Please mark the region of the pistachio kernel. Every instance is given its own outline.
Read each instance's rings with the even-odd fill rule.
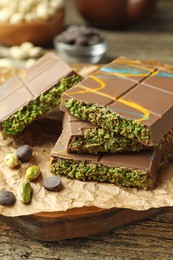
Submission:
[[[12,152],[7,154],[4,156],[4,162],[8,167],[12,169],[18,166],[19,166],[19,161],[16,155],[17,154],[15,154]]]
[[[26,169],[25,178],[26,180],[31,181],[32,181],[39,177],[41,173],[40,170],[41,169],[37,166],[35,165],[33,165],[31,166]]]
[[[29,181],[27,180],[22,180],[19,184],[17,192],[18,196],[20,201],[25,204],[30,203],[32,194],[32,189]]]

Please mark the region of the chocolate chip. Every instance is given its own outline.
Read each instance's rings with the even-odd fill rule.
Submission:
[[[82,35],[77,38],[76,39],[74,44],[77,46],[88,46],[88,40],[86,36]]]
[[[52,176],[45,178],[43,181],[43,185],[47,190],[52,191],[60,191],[62,188],[62,184],[61,180],[59,176]]]
[[[71,33],[78,32],[80,30],[81,26],[75,25],[70,25],[66,30],[66,32],[73,32]],[[82,25],[82,27],[83,27],[83,26]]]
[[[98,35],[94,35],[88,39],[88,44],[91,45],[97,44],[101,42],[102,40],[102,38]]]
[[[60,34],[59,34],[57,38],[58,40],[59,41],[67,44],[79,46],[85,46],[97,44],[103,41],[103,39],[99,32],[95,28],[84,26],[86,25],[77,26],[79,25],[71,25],[64,31]]]
[[[16,154],[18,158],[21,162],[29,162],[29,161],[31,158],[33,151],[32,147],[28,145],[24,145],[20,146],[16,151]]]
[[[11,192],[7,190],[4,189],[0,191],[0,205],[7,206],[11,206],[15,203],[16,199],[14,194]]]

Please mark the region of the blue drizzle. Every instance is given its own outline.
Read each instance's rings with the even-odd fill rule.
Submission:
[[[124,112],[128,114],[139,116],[140,119],[142,117],[143,119],[144,115],[144,114],[139,113],[126,110],[123,110],[115,108],[107,107],[111,110],[117,112]],[[149,120],[149,117],[147,117],[146,120]],[[138,120],[138,118],[137,118],[133,120]]]
[[[142,71],[145,71],[143,70],[138,70],[132,69],[134,68],[127,70],[129,69],[116,69],[118,70],[106,67],[105,68],[101,68],[100,71],[111,73],[120,73],[124,75],[128,74],[132,74],[136,75],[141,74]]]
[[[173,78],[173,74],[168,73],[164,72],[158,72],[160,73],[156,74],[156,76],[166,77],[171,78]]]

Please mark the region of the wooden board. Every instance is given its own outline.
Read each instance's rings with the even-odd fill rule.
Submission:
[[[7,217],[0,215],[0,219],[6,223],[14,229],[33,239],[44,241],[55,241],[69,239],[74,238],[85,237],[110,231],[111,229],[137,221],[141,220],[164,210],[164,208],[155,209],[151,209],[146,211],[137,211],[126,209],[119,209],[115,208],[111,209],[102,209],[95,207],[84,207],[80,208],[76,208],[68,210],[64,212],[41,213],[27,216],[13,217]]]

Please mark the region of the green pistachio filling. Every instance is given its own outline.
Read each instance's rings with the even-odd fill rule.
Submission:
[[[85,130],[84,129],[83,136],[81,136],[73,137],[70,142],[68,146],[68,150],[71,152],[86,153],[97,154],[101,152],[112,153],[127,151],[132,152],[137,152],[143,150],[148,150],[154,147],[162,151],[162,154],[166,155],[169,158],[173,158],[172,154],[173,154],[172,150],[173,130],[169,131],[158,143],[153,146],[148,147],[139,142],[130,139],[112,131],[110,131],[107,129],[96,127],[94,128],[89,128]]]
[[[107,130],[108,129],[98,128],[94,128],[90,129],[86,129],[84,132],[84,136],[77,137],[73,137],[69,145],[70,151],[73,152],[82,152],[96,154],[100,152],[106,152],[111,153],[127,151],[138,151],[143,150],[148,148],[140,143],[132,140],[121,135]]]
[[[82,162],[75,162],[71,160],[63,159],[58,159],[57,161],[52,163],[51,167],[51,171],[55,174],[58,174],[65,175],[68,177],[78,179],[78,180],[89,181],[91,180],[101,182],[108,182],[116,184],[118,186],[132,187],[141,188],[148,188],[152,186],[152,180],[149,176],[148,172],[144,170],[130,169],[107,166],[99,164],[90,163]]]
[[[172,145],[173,136],[173,132],[172,130],[167,133],[158,143],[153,146],[147,147],[149,146],[142,145],[144,144],[132,140],[119,134],[110,131],[106,129],[95,127],[97,128],[86,129],[83,136],[75,137],[72,138],[68,147],[70,152],[79,152],[86,153],[97,154],[101,152],[111,153],[122,152],[126,151],[129,152],[137,152],[143,150],[148,150],[153,148],[154,147],[161,151],[162,155],[166,158],[170,158],[172,160],[173,156]]]
[[[126,119],[121,117],[121,116],[114,112],[110,110],[111,109],[107,107],[103,107],[96,105],[86,104],[80,101],[75,100],[71,99],[67,99],[66,101],[65,99],[65,105],[72,115],[73,115],[84,120],[90,121],[92,123],[115,132],[134,140],[147,144],[149,143],[150,136],[149,135],[149,129],[143,125],[138,123],[137,121],[129,120]]]
[[[61,79],[59,83],[46,92],[41,94],[39,97],[32,101],[26,106],[25,106],[21,109],[2,122],[1,127],[3,133],[9,135],[14,135],[20,132],[24,129],[27,124],[29,124],[35,119],[39,116],[41,116],[50,110],[58,105],[59,105],[61,96],[63,92],[70,88],[81,80],[81,77],[77,75],[72,75],[72,76]]]

